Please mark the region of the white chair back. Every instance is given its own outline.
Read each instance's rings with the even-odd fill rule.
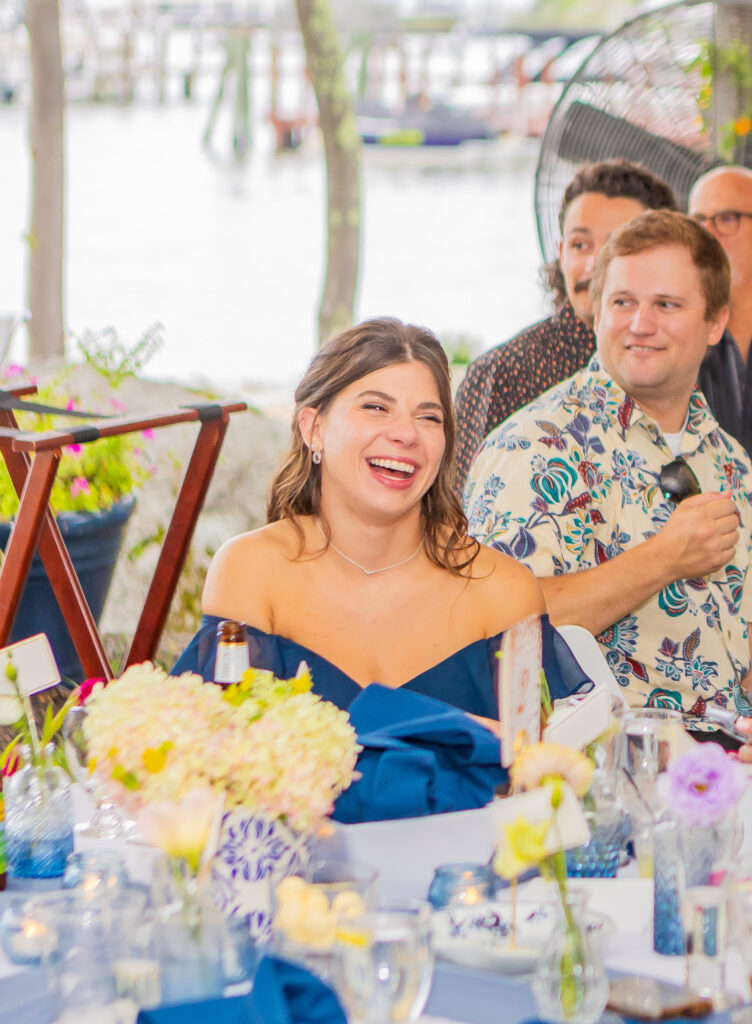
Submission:
[[[626,702],[623,692],[609,666],[600,647],[592,633],[579,625],[564,625],[555,627],[564,640],[583,670],[593,681],[597,685],[605,685],[612,696],[616,697],[626,706]]]

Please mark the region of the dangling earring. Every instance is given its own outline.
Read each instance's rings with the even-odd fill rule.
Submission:
[[[312,446],[312,454],[311,456],[313,464],[318,465],[322,462],[322,457],[321,448],[317,446]]]

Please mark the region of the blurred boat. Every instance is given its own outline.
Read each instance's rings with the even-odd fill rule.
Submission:
[[[455,107],[441,101],[432,101],[423,94],[407,98],[404,110],[396,111],[377,103],[365,101],[356,105],[356,127],[365,144],[396,147],[441,146],[457,146],[465,142],[475,140],[490,140],[499,136],[499,130],[481,117],[466,109]]]

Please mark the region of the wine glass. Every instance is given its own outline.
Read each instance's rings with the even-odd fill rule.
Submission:
[[[108,839],[127,838],[132,835],[135,829],[134,823],[127,820],[109,796],[101,781],[94,772],[90,771],[88,765],[89,757],[88,744],[84,728],[87,711],[85,704],[71,707],[64,720],[63,727],[64,750],[70,767],[77,781],[83,785],[94,801],[95,805],[94,815],[88,823],[78,823],[75,827],[77,834],[89,838]]]
[[[430,905],[418,900],[405,905],[384,908],[338,924],[338,952],[337,989],[351,1020],[356,1024],[410,1024],[418,1019],[428,998],[433,972],[433,956],[431,945]]]

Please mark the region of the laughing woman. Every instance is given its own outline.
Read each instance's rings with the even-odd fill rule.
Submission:
[[[503,631],[518,620],[545,611],[541,589],[529,571],[506,556],[471,539],[451,481],[455,430],[447,358],[432,332],[392,319],[373,319],[341,333],[318,352],[296,392],[291,447],[271,485],[267,526],[228,541],[212,560],[203,593],[203,626],[172,671],[193,669],[212,679],[217,624],[224,618],[247,623],[251,664],[289,678],[304,659],[312,670],[314,690],[344,708],[371,682],[414,690],[491,720],[498,719],[495,679],[496,654]],[[581,686],[585,679],[556,634],[544,619],[544,662],[553,695],[560,696]]]

